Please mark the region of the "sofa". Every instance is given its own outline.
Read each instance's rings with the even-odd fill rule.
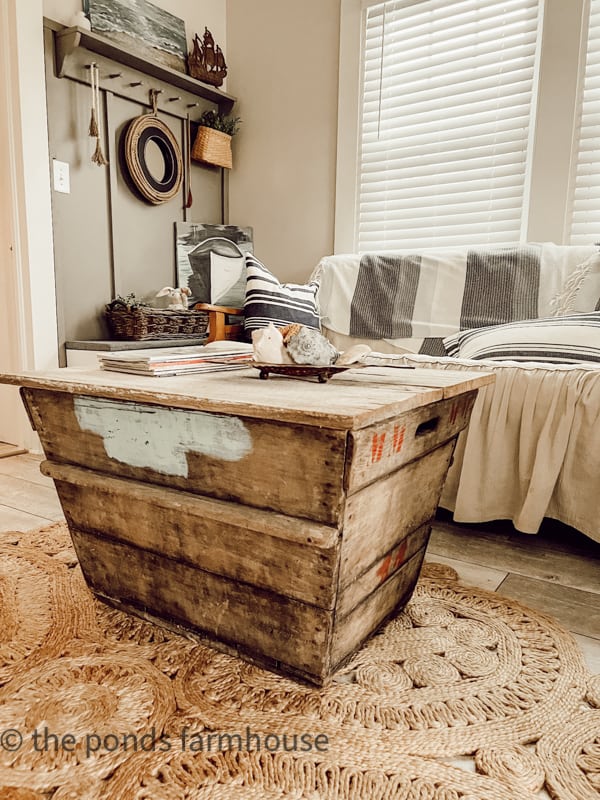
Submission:
[[[458,522],[475,523],[508,518],[523,533],[537,533],[545,516],[557,519],[600,542],[600,256],[597,248],[534,243],[510,248],[457,248],[424,250],[418,253],[346,254],[323,257],[312,276],[323,331],[340,352],[357,343],[369,344],[377,364],[383,357],[423,368],[492,371],[497,381],[479,392],[469,427],[461,434],[440,502]],[[484,333],[485,345],[477,352],[477,340]],[[501,345],[494,350],[493,337],[500,337]],[[548,345],[543,336],[558,339]],[[560,343],[563,336],[575,339]]]

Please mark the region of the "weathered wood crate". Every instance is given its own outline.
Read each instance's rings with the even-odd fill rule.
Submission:
[[[84,575],[91,589],[105,601],[168,626],[199,632],[211,638],[217,646],[267,667],[322,684],[414,590],[457,434],[467,425],[478,388],[494,380],[490,375],[378,368],[344,373],[325,385],[281,378],[260,382],[255,371],[176,378],[149,378],[96,371],[58,370],[41,375],[1,376],[0,380],[20,384],[22,396],[47,457],[42,471],[54,478]]]

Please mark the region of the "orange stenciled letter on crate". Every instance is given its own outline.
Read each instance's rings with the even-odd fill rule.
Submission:
[[[383,455],[383,451],[386,437],[386,432],[379,434],[375,431],[372,438],[371,453],[371,463],[375,463],[380,461]]]
[[[385,581],[387,577],[400,567],[404,561],[407,548],[407,542],[405,539],[399,546],[395,552],[388,554],[378,569],[377,572],[381,582]]]
[[[450,412],[450,423],[454,424],[459,416],[464,419],[467,413],[469,407],[468,402],[464,397],[453,402]]]
[[[404,440],[406,430],[406,426],[398,427],[400,426],[394,426],[393,441],[393,452],[398,453],[401,451]]]

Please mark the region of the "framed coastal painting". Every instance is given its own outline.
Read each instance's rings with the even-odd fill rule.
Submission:
[[[190,307],[199,302],[241,309],[244,305],[246,284],[245,253],[253,251],[253,229],[249,227],[175,222],[176,243],[177,283],[178,287],[188,287],[192,293],[189,301]]]
[[[84,10],[90,21],[92,31],[102,35],[129,49],[133,54],[182,72],[186,72],[187,46],[184,21],[147,0],[84,0]]]

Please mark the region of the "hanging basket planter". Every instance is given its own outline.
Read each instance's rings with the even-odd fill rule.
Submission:
[[[231,136],[221,131],[204,126],[199,126],[191,155],[194,160],[230,169],[232,168],[232,163]]]

